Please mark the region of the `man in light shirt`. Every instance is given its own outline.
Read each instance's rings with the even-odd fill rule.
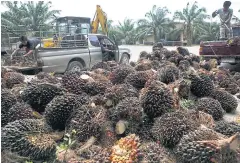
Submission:
[[[213,18],[217,16],[218,15],[219,15],[221,23],[220,24],[220,40],[223,40],[228,39],[233,37],[233,33],[231,25],[231,21],[233,13],[233,10],[229,8],[231,6],[231,2],[229,1],[225,1],[223,5],[223,8],[217,10],[212,13],[212,16]],[[227,35],[227,39],[226,37]]]

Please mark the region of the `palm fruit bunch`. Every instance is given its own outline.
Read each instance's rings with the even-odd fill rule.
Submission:
[[[142,144],[141,145],[139,149],[139,150],[141,154],[140,155],[141,158],[139,162],[142,163],[153,163],[157,162],[166,163],[171,163],[176,162],[176,161],[173,155],[165,148],[159,144],[155,142],[150,142]]]
[[[21,101],[21,94],[23,90],[27,87],[27,84],[21,83],[23,84],[18,84],[14,85],[12,89],[11,88],[11,93],[15,95],[18,101]]]
[[[179,69],[175,66],[171,65],[167,65],[167,66],[161,68],[158,72],[158,77],[161,82],[168,84],[177,80],[180,78],[180,73]]]
[[[188,71],[191,65],[190,64],[188,60],[181,60],[179,63],[178,68],[183,72]]]
[[[138,71],[143,71],[150,70],[152,68],[152,64],[150,60],[144,59],[139,59],[136,66],[135,65],[135,70]]]
[[[72,72],[66,72],[62,78],[62,79],[61,83],[63,88],[65,88],[69,93],[78,94],[82,94],[82,87],[89,81],[95,81],[92,78],[85,74],[87,73],[83,72],[74,72],[70,71]]]
[[[177,162],[196,163],[207,162],[211,163],[220,162],[229,162],[233,163],[238,162],[237,159],[237,153],[236,151],[238,147],[238,145],[240,141],[240,136],[238,135],[228,138],[212,130],[205,127],[203,127],[188,134],[183,136],[183,137],[180,142],[175,149],[174,152],[176,156],[177,160]]]
[[[93,145],[91,146],[80,153],[78,155],[80,158],[80,162],[83,163],[110,163],[109,156],[110,158],[110,152],[105,148],[100,147],[102,146]]]
[[[184,56],[190,56],[190,54],[188,50],[188,49],[181,47],[177,47],[177,49],[178,53]]]
[[[153,75],[153,71],[149,70],[150,71],[137,71],[130,74],[126,77],[125,81],[130,84],[137,89],[142,89],[145,85],[145,84],[149,78]]]
[[[155,42],[152,48],[153,53],[154,51],[161,50],[163,48],[163,44],[161,42],[157,42],[156,44]]]
[[[135,89],[132,85],[128,84],[121,84],[117,85],[113,85],[113,86],[106,89],[104,96],[106,102],[106,106],[109,107],[114,106],[118,104],[118,102],[127,97],[138,97],[138,93],[137,89]]]
[[[56,76],[55,78],[54,73],[51,73],[41,72],[36,75],[37,79],[33,80],[35,79],[31,80],[31,83],[44,83],[59,84],[60,82],[60,81]]]
[[[65,94],[60,96],[55,96],[51,102],[49,103],[48,104],[45,109],[45,117],[46,121],[53,129],[64,130],[65,128],[66,121],[67,121],[74,109],[76,109],[87,102],[89,97],[84,94],[82,95],[69,94]]]
[[[226,91],[222,90],[218,89],[220,90],[214,90],[211,94],[210,96],[216,100],[218,100],[221,104],[222,108],[228,113],[233,112],[235,111],[238,105],[237,99],[232,95]]]
[[[5,127],[2,128],[1,136],[2,148],[18,154],[23,157],[28,157],[32,160],[39,160],[43,161],[51,158],[51,157],[55,158],[56,148],[55,137],[49,133],[49,129],[44,122],[45,121],[34,119],[25,119],[21,120],[17,120],[13,122],[8,123]]]
[[[228,136],[232,136],[237,133],[239,132],[240,134],[240,125],[234,122],[228,122],[222,121],[218,121],[217,123],[216,121],[216,126],[214,128],[215,131],[223,134],[224,135]]]
[[[124,83],[125,78],[129,75],[127,74],[133,73],[134,71],[134,69],[130,66],[118,66],[116,69],[111,72],[109,76],[109,80],[114,84],[120,84]]]
[[[198,63],[200,63],[201,60],[199,56],[197,55],[191,55],[191,59],[194,63],[194,61]]]
[[[140,98],[141,98],[141,104],[143,108],[145,113],[150,117],[153,118],[158,117],[164,114],[173,110],[174,106],[174,99],[173,95],[169,89],[162,83],[158,81],[151,83],[142,94]]]
[[[202,98],[198,100],[196,108],[197,110],[205,112],[211,115],[215,119],[213,120],[218,120],[222,119],[225,112],[222,107],[220,102],[212,98],[208,97],[203,97],[205,98]]]
[[[136,97],[127,97],[119,102],[115,107],[108,109],[109,114],[109,118],[116,124],[116,133],[119,134],[127,133],[132,132],[130,133],[135,133],[139,125],[142,120],[143,114],[143,109],[141,106],[139,99]]]
[[[8,90],[6,89],[2,89],[1,92],[1,123],[2,127],[4,126],[8,123],[9,115],[9,110],[12,106],[16,104],[17,100],[15,96]]]
[[[20,97],[23,101],[30,105],[35,111],[40,112],[40,113],[45,111],[45,108],[46,106],[55,96],[63,94],[62,93],[62,89],[54,85],[45,83],[46,84],[33,85],[26,87],[21,94]]]
[[[121,163],[130,162],[128,163],[138,162],[139,152],[139,145],[140,147],[139,139],[140,138],[135,135],[136,134],[132,134],[120,139],[111,149],[110,160],[113,163],[118,163],[123,162]]]
[[[238,93],[240,88],[239,87],[235,79],[234,78],[226,77],[225,76],[225,80],[221,81],[219,84],[220,87],[223,88],[228,92],[229,92],[229,93],[234,95]]]
[[[38,113],[32,110],[31,106],[23,102],[17,102],[16,104],[12,106],[9,110],[8,117],[8,122],[12,122],[16,120],[27,119],[33,119],[42,118],[42,116]]]
[[[189,119],[187,115],[179,111],[176,112],[168,113],[167,113],[158,118],[156,118],[153,126],[151,130],[151,132],[154,138],[158,141],[164,146],[169,148],[173,148],[178,144],[182,137],[182,136],[195,129],[199,126]]]
[[[140,58],[146,58],[146,57],[148,54],[149,53],[145,51],[141,51],[139,57]]]
[[[100,106],[97,106],[93,103],[88,105],[83,105],[80,107],[74,110],[71,114],[66,124],[66,130],[69,131],[75,130],[77,135],[77,139],[82,142],[87,140],[88,139],[92,136],[99,138],[101,134],[101,130],[104,123],[105,122],[107,121],[107,113],[106,109]]]
[[[159,61],[161,61],[163,59],[163,55],[160,50],[157,50],[153,51],[152,55],[154,59],[154,60]]]
[[[196,124],[200,126],[203,125],[207,127],[212,129],[213,128],[215,127],[215,122],[212,116],[211,115],[204,112],[200,111],[193,109],[195,110],[187,110],[186,113],[189,119],[190,119]]]
[[[191,84],[190,88],[192,93],[196,96],[198,97],[202,97],[207,96],[211,94],[214,88],[214,85],[212,81],[207,75],[203,74],[199,74],[199,76],[193,75],[191,77]]]
[[[99,69],[100,68],[105,70],[110,71],[110,66],[105,62],[99,62],[95,64],[94,64],[91,69],[91,71],[96,70],[94,69]]]
[[[173,56],[173,53],[167,49],[165,48],[161,48],[161,50],[160,50],[163,55],[164,55],[164,59],[168,59]]]
[[[15,72],[7,72],[6,74],[5,72],[4,79],[5,79],[7,88],[11,88],[10,89],[16,84],[20,84],[23,83],[25,78],[23,74]]]

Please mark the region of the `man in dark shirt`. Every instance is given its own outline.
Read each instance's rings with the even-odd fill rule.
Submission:
[[[103,55],[103,61],[110,61],[112,58],[114,54],[114,52],[113,51],[108,49],[105,44],[104,41],[104,39],[99,39],[100,43],[100,45]]]
[[[25,36],[21,36],[19,39],[21,43],[19,46],[19,48],[15,50],[12,54],[13,55],[21,49],[25,47],[26,52],[28,52],[23,56],[25,57],[30,55],[31,54],[32,54],[36,47],[40,45],[41,41],[38,39],[37,38],[29,39]]]

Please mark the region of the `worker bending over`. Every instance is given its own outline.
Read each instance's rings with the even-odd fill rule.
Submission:
[[[231,21],[233,13],[233,10],[229,8],[231,6],[231,2],[229,1],[225,1],[223,5],[223,8],[219,9],[212,13],[212,17],[214,18],[215,16],[219,14],[220,20],[221,21],[220,28],[220,38],[221,40],[225,40],[227,35],[227,37],[228,39],[233,37],[233,33],[231,25]]]
[[[12,56],[21,49],[24,48],[25,48],[26,52],[27,53],[23,56],[26,57],[32,54],[33,54],[34,51],[36,47],[40,45],[41,41],[38,39],[37,38],[29,39],[25,36],[21,36],[19,39],[19,40],[21,43],[18,48],[18,49],[15,50],[12,54]]]

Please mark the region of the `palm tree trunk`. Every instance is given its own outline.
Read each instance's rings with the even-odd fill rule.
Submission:
[[[192,45],[192,37],[191,24],[188,24],[187,27],[187,45],[190,46]]]
[[[154,39],[155,44],[157,41],[157,32],[155,28],[153,31]]]

